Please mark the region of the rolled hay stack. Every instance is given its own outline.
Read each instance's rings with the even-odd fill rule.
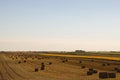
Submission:
[[[120,73],[120,69],[117,69],[117,73]]]
[[[34,71],[37,72],[40,70],[37,68],[35,68]]]
[[[39,60],[41,60],[41,58],[36,58]]]
[[[89,68],[89,71],[93,71],[93,68]]]
[[[63,61],[62,59],[62,63],[65,63],[64,59]]]
[[[116,73],[108,73],[108,77],[111,78],[116,78]]]
[[[87,71],[87,75],[92,75],[94,73],[91,71]]]
[[[92,62],[94,62],[93,58],[91,61]]]
[[[106,72],[99,72],[99,79],[103,79],[108,78],[108,73]]]
[[[119,69],[115,67],[114,70],[117,71]]]
[[[53,62],[49,62],[49,65],[53,64],[51,63]]]
[[[82,61],[79,61],[79,63],[82,63]]]
[[[45,70],[45,66],[44,63],[41,63],[41,70]]]
[[[22,62],[20,61],[17,63],[20,64]]]
[[[110,63],[107,63],[107,66],[110,66]]]
[[[85,67],[86,66],[81,66],[81,69],[84,69]]]
[[[24,58],[27,60],[27,57]]]
[[[94,68],[89,68],[89,72],[88,70],[87,75],[91,75],[98,72],[97,71],[97,70],[92,69]]]
[[[15,58],[18,59],[18,57]]]
[[[44,65],[43,61],[41,64],[42,65]]]
[[[102,66],[106,66],[107,65],[103,63]]]
[[[68,59],[65,59],[65,62],[68,62]]]
[[[120,73],[120,69],[116,67],[113,69],[118,73]]]
[[[26,60],[22,61],[25,63],[26,63]]]
[[[93,70],[93,73],[98,73],[98,71],[97,70]]]
[[[65,59],[61,61],[64,63],[69,61],[67,60],[69,59]]]

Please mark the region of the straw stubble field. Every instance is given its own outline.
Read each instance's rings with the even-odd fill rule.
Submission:
[[[1,53],[0,56],[0,80],[99,80],[99,73],[101,72],[105,72],[114,73],[116,74],[116,78],[107,78],[105,79],[118,80],[120,79],[120,73],[115,70],[117,67],[117,69],[120,68],[120,63],[118,60],[119,58],[117,57],[111,58],[112,60],[109,59],[105,57],[99,57],[99,58],[96,56],[92,57],[94,56],[88,58],[88,55],[87,57],[83,56],[79,57],[75,55],[69,55],[51,54],[39,54],[27,53],[21,52],[23,53],[17,52],[8,52],[4,53]],[[91,74],[90,71],[93,70],[94,70],[94,73]],[[41,69],[42,65],[45,68]],[[116,59],[114,62],[113,58],[114,59]]]

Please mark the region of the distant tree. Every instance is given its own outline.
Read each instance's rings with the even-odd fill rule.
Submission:
[[[76,51],[74,52],[85,53],[85,51],[83,50],[74,50]]]

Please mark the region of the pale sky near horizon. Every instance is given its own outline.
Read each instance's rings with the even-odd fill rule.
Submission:
[[[79,49],[86,50],[98,50],[96,51],[103,50],[120,50],[120,0],[0,0],[0,50],[7,50],[12,51],[17,50],[21,51],[22,50],[28,50],[33,51],[31,50],[44,51],[57,51],[70,51]]]

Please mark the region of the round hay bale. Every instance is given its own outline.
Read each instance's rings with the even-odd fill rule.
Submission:
[[[18,59],[17,56],[16,59]]]
[[[41,58],[38,58],[38,60],[41,60]]]
[[[98,71],[97,70],[93,70],[93,73],[98,73]]]
[[[79,61],[79,63],[82,63],[82,61]]]
[[[117,72],[120,73],[120,69],[117,69]]]
[[[27,57],[24,58],[27,60]]]
[[[37,68],[35,68],[34,71],[37,72],[40,70]]]
[[[87,71],[87,75],[92,75],[93,73],[93,71]]]
[[[45,69],[45,65],[43,65],[45,64],[41,65],[41,70],[44,70]]]
[[[68,59],[64,60],[67,62],[68,62]]]
[[[119,69],[115,67],[114,70],[117,71]]]
[[[49,62],[49,65],[53,64],[51,63],[53,62]]]
[[[93,68],[89,68],[89,71],[93,71]]]
[[[22,61],[25,63],[26,63],[26,60]]]
[[[20,61],[17,63],[20,64],[22,62]]]
[[[109,78],[116,78],[116,73],[108,73]]]
[[[94,62],[93,58],[91,61],[92,62]]]
[[[65,63],[64,59],[62,62]]]
[[[110,63],[107,63],[107,66],[110,66]]]
[[[85,67],[86,66],[81,66],[81,69],[84,69]]]
[[[42,65],[44,65],[43,61],[41,64]]]
[[[89,72],[90,71],[93,73],[97,73],[97,70],[92,69],[94,68],[89,68]]]
[[[107,65],[103,63],[102,66],[106,66]]]
[[[106,72],[99,72],[99,78],[102,79],[108,78],[108,73]]]

